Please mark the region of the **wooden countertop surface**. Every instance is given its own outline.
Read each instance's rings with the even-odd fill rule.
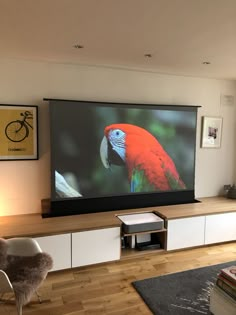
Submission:
[[[208,215],[223,213],[230,212],[236,212],[236,199],[230,199],[223,197],[209,197],[207,198],[200,198],[198,199],[200,202],[189,204],[183,204],[171,206],[166,206],[158,207],[157,213],[160,213],[162,217],[169,220],[173,219],[191,217],[195,216]]]
[[[143,208],[122,210],[79,215],[68,216],[48,218],[42,218],[41,214],[16,215],[14,216],[4,216],[0,217],[0,237],[8,238],[12,237],[29,236],[33,237],[51,235],[90,230],[121,226],[121,222],[117,217],[118,214],[125,214],[149,212],[154,212],[163,218],[168,220],[196,216],[218,214],[216,213],[236,212],[236,199],[228,199],[224,197],[210,197],[208,198],[201,198],[199,203],[184,204],[168,206],[164,206]]]

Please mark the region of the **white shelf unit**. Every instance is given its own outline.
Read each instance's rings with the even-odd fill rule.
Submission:
[[[110,228],[71,233],[58,235],[38,237],[35,238],[43,250],[51,255],[53,259],[53,269],[50,271],[54,271],[71,268],[94,264],[104,262],[119,260],[121,253],[121,247],[120,230],[119,226],[114,228]]]
[[[215,285],[211,291],[210,298],[210,310],[212,314],[217,315],[235,315],[236,311],[236,301],[227,294],[222,290],[216,286]]]
[[[224,242],[236,240],[236,212],[228,212],[230,213],[210,214],[212,215],[190,217],[184,218],[174,219],[168,220],[167,235],[167,250],[172,250],[204,245]]]
[[[113,227],[109,228],[99,229],[47,236],[37,237],[36,238],[44,252],[48,252],[52,256],[54,263],[53,271],[83,266],[112,261],[121,260],[121,242],[120,227]],[[216,243],[236,240],[236,212],[215,214],[173,219],[168,220],[167,229],[145,232],[146,233],[158,233],[161,237],[161,249],[174,250],[206,245]],[[135,250],[127,250],[122,249],[122,258],[143,254],[143,252],[139,253]]]

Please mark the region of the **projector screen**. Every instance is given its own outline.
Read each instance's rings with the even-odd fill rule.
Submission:
[[[50,100],[51,146],[51,199],[53,204],[52,209],[55,214],[63,212],[63,207],[68,214],[79,213],[95,212],[134,207],[189,202],[194,201],[195,157],[197,106],[159,105],[108,103],[64,100]]]

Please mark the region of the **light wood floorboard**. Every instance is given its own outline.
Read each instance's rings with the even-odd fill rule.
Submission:
[[[41,287],[39,291],[42,297],[43,303],[39,304],[35,296],[29,304],[23,308],[23,315],[120,315],[150,315],[151,313],[131,284],[133,281],[205,266],[236,260],[236,243],[231,243],[166,253],[165,252],[148,254],[135,259],[122,260],[117,262],[107,263],[97,265],[50,273]],[[0,315],[16,315],[15,304],[0,304]]]

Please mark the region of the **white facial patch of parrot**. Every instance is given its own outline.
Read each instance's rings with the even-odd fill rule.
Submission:
[[[126,135],[122,130],[118,129],[114,129],[109,132],[108,138],[113,150],[119,155],[121,159],[125,162],[125,137]]]

